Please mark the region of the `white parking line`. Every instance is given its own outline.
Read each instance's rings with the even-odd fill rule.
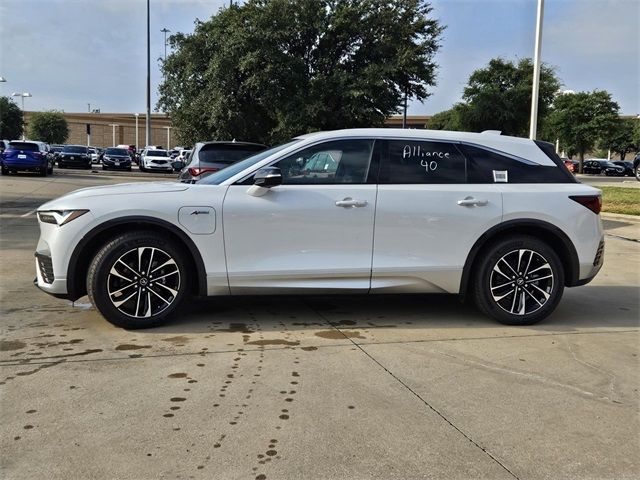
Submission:
[[[20,215],[21,218],[24,218],[29,216],[36,212],[35,208],[34,210],[32,210],[24,214]]]

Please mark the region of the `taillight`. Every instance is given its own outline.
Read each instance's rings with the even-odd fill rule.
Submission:
[[[587,208],[596,214],[600,213],[602,205],[602,200],[600,195],[577,195],[568,197],[573,200]]]
[[[194,177],[200,176],[202,173],[209,172],[215,172],[219,170],[219,168],[211,167],[189,167],[188,170],[189,174]]]

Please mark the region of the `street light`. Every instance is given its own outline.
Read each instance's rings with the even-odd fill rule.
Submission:
[[[150,97],[151,93],[150,80],[150,0],[147,0],[147,68],[146,101],[146,144],[144,145],[149,145],[151,141],[151,116]]]
[[[116,146],[115,135],[115,128],[120,126],[117,124],[109,124],[112,128],[112,146],[114,147]]]
[[[532,91],[531,116],[530,119],[530,139],[535,139],[537,132],[538,102],[540,70],[541,44],[542,27],[544,12],[544,0],[538,0],[537,9],[536,32],[535,37],[534,60],[534,69]]]
[[[167,133],[167,150],[170,150],[170,131],[172,127],[170,126],[165,126],[164,128],[166,129]]]
[[[14,92],[13,91],[12,96],[17,96],[21,97],[22,101],[22,106],[23,118],[24,120],[24,98],[28,97],[32,97],[32,94],[28,92]],[[25,140],[25,136],[24,127],[23,130],[22,140]]]
[[[135,131],[136,145],[136,149],[138,149],[140,148],[139,141],[139,134],[138,125],[139,113],[135,113]]]

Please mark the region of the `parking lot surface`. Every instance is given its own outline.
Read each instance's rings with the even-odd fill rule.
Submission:
[[[639,313],[640,261],[639,224],[620,219],[604,224],[608,232],[618,229],[617,235],[607,237],[604,269],[590,285],[567,290],[557,311],[545,321],[532,327],[510,327],[497,324],[451,296],[370,296],[213,298],[189,301],[166,327],[130,332],[110,326],[83,298],[75,304],[47,296],[32,285],[38,229],[33,210],[47,200],[79,187],[152,179],[67,171],[48,178],[13,176],[0,178],[0,328],[0,465],[3,479],[127,479],[186,478],[255,479],[476,478],[499,479],[636,479],[640,474]]]

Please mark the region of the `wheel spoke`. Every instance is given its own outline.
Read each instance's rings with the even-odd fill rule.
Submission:
[[[518,252],[518,261],[516,270],[519,274],[520,270],[521,272],[520,268],[522,257],[525,251],[526,250],[520,249]]]
[[[133,282],[115,291],[110,293],[111,296],[116,296],[120,293],[126,289],[131,287],[135,285],[135,282]]]
[[[551,269],[550,265],[547,263],[545,263],[545,264],[527,273],[530,275],[540,270],[545,268],[550,269]]]
[[[142,256],[144,252],[145,248],[146,247],[140,247],[137,249],[138,257],[138,270],[139,272],[143,272],[142,265]]]
[[[140,306],[141,292],[139,288],[137,292],[138,295],[136,305],[135,315],[137,318],[139,310]]]
[[[150,317],[152,313],[151,312],[151,297],[149,292],[147,292],[147,303],[148,307],[146,313],[145,312],[145,317]]]
[[[510,313],[514,313],[516,306],[516,302],[518,297],[517,293],[517,289],[516,287],[511,308]]]
[[[493,271],[497,272],[498,273],[506,278],[511,280],[511,277],[503,273],[500,269],[497,263],[494,267]]]
[[[513,282],[511,281],[507,281],[509,282],[503,283],[503,284],[492,287],[491,288],[492,291],[498,289],[512,284]]]
[[[541,289],[536,285],[535,284],[531,284],[531,286],[535,288],[542,293],[545,298],[545,302],[546,301],[550,298],[550,294],[547,292]]]
[[[174,274],[178,273],[178,270],[175,270],[175,271],[165,274],[159,277],[153,279],[154,282],[156,282],[164,278]]]
[[[140,276],[140,274],[130,266],[123,261],[121,260],[123,259],[118,259],[118,262],[125,266],[126,267],[137,276]]]
[[[110,274],[114,275],[127,281],[132,282],[133,282],[133,280],[123,275],[116,270],[115,265],[111,267]]]
[[[514,270],[504,258],[503,256],[501,259],[501,260],[503,263],[507,265],[513,274],[514,276],[518,276],[517,272],[515,271]]]
[[[149,273],[153,273],[158,270],[168,265],[173,265],[177,267],[176,263],[175,262],[172,258],[168,258],[170,259],[168,260],[161,265],[157,267],[152,271]]]
[[[530,252],[529,259],[527,263],[527,265],[524,271],[523,275],[526,276],[529,274],[529,268],[531,264],[532,258],[533,260],[534,252],[532,251],[528,251]]]
[[[522,289],[521,298],[520,296],[521,306],[519,313],[520,315],[524,315],[526,312],[526,296],[524,292],[524,289]]]
[[[544,305],[532,294],[527,290],[525,288],[524,290],[526,293],[527,294],[537,302],[539,306],[540,306]]]
[[[150,273],[153,261],[154,253],[156,249],[155,248],[151,248],[151,253],[148,265],[147,272],[147,277]]]
[[[168,301],[161,296],[152,289],[150,288],[148,288],[149,291],[159,298],[165,303],[168,305],[170,305],[171,302]]]
[[[178,292],[175,290],[161,283],[156,284],[170,291],[174,297],[176,296]]]
[[[116,306],[116,308],[118,308],[125,303],[134,296],[136,295],[136,291],[129,296],[123,300],[115,302],[113,302],[114,306]]]
[[[494,296],[494,300],[497,302],[508,296],[514,292],[515,292],[516,289],[514,288],[507,293],[498,297]]]
[[[530,282],[536,282],[542,280],[548,279],[549,278],[553,278],[553,274],[548,275],[543,277],[540,277],[532,279],[530,279]]]

